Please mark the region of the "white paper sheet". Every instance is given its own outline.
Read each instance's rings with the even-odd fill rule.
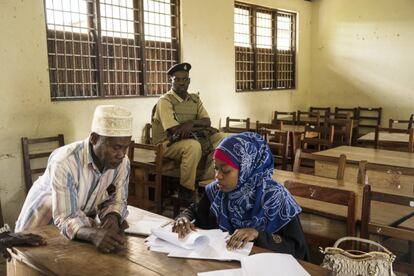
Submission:
[[[206,272],[201,272],[197,273],[197,276],[243,276],[242,270],[239,268],[237,269],[232,269],[218,270]]]
[[[151,234],[151,230],[162,227],[171,222],[171,219],[166,218],[135,207],[127,205],[129,214],[126,220],[130,226],[125,231],[125,233],[143,235],[147,236]]]
[[[195,232],[193,232],[189,235],[196,235],[192,238],[186,241],[191,244],[189,249],[188,246],[184,247],[177,242],[185,242],[177,238],[178,234],[170,232],[172,226],[168,226],[161,229],[157,229],[152,232],[158,234],[158,238],[154,235],[149,236],[146,240],[146,244],[151,248],[149,249],[153,251],[169,253],[169,257],[191,258],[196,259],[210,259],[227,261],[234,260],[239,260],[243,257],[248,256],[253,246],[252,242],[248,243],[244,248],[232,251],[227,250],[226,245],[226,238],[229,234],[218,229],[210,230],[203,230],[199,229]],[[202,242],[196,243],[197,238],[204,237],[207,243]],[[173,243],[168,242],[159,237],[162,236],[169,240],[173,239]]]
[[[200,233],[200,231],[192,231],[183,239],[178,238],[178,233],[172,232],[172,226],[170,225],[163,228],[152,229],[152,234],[157,237],[181,248],[188,249],[202,248],[209,243],[209,237]]]
[[[300,264],[293,256],[288,254],[274,253],[261,253],[246,257],[241,259],[241,265],[243,273],[243,276],[271,276],[278,275],[301,276],[308,276],[310,275]]]

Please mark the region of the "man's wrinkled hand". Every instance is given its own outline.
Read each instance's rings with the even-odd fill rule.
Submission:
[[[123,247],[126,241],[126,239],[124,235],[120,234],[116,231],[114,231],[111,229],[98,228],[94,228],[95,233],[94,234],[92,238],[92,242],[101,252],[108,253],[116,251],[118,249]]]
[[[118,232],[121,230],[122,230],[119,224],[119,219],[117,215],[112,213],[111,213],[107,215],[102,219],[102,220],[101,226],[100,227],[104,229],[112,230],[116,232]]]
[[[7,248],[10,248],[14,246],[23,245],[29,245],[34,246],[45,245],[46,243],[45,239],[42,237],[38,235],[29,233],[30,234],[16,233],[4,233],[1,235],[0,242],[1,252],[6,259],[10,260],[11,256],[7,250]]]

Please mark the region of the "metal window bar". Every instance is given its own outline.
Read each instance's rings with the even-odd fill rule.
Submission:
[[[52,100],[92,98],[97,97],[121,97],[155,95],[160,95],[168,90],[169,82],[166,72],[169,67],[179,61],[179,0],[44,0],[45,7],[50,83]],[[145,12],[152,14],[152,21],[144,16]],[[144,24],[149,25],[148,30],[144,30]],[[149,83],[144,82],[147,78]]]
[[[257,6],[253,5],[236,2],[234,12],[236,72],[236,91],[266,90],[273,89],[291,89],[295,87],[295,73],[296,14]]]
[[[146,80],[146,93],[149,95],[157,95],[160,91],[164,92],[168,91],[169,81],[167,74],[165,73],[171,66],[179,61],[179,53],[177,45],[179,45],[178,28],[179,24],[178,11],[178,1],[172,0],[143,0],[144,17],[146,20],[144,26],[145,40],[146,72],[145,76]]]
[[[251,36],[251,32],[252,10],[248,7],[240,5],[236,5],[235,10],[235,31],[236,65],[236,90],[238,91],[249,90],[253,89],[254,79],[253,56],[254,54],[252,46]]]
[[[277,45],[276,49],[277,53],[277,74],[276,72],[277,88],[280,89],[290,89],[295,88],[295,71],[296,39],[295,41],[296,33],[296,16],[295,14],[281,11],[277,11],[276,15],[277,19],[276,27],[277,29],[277,38],[276,36]]]

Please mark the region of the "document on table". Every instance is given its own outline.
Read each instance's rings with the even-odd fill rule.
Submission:
[[[173,226],[167,226],[152,231],[153,234],[146,239],[146,243],[150,248],[151,251],[163,252],[168,254],[169,257],[174,257],[200,259],[231,260],[239,260],[243,257],[249,255],[253,246],[252,242],[248,243],[244,248],[232,251],[229,251],[226,247],[226,238],[229,234],[218,229],[210,230],[203,230],[199,229],[188,234],[185,239],[179,239],[177,233],[173,233],[171,229]]]
[[[152,234],[162,240],[167,241],[172,244],[181,248],[186,249],[192,249],[204,247],[205,245],[209,243],[209,239],[208,235],[202,234],[201,231],[193,231],[189,234],[183,239],[178,238],[178,234],[173,232],[172,231],[172,226],[168,227],[162,228],[152,229]]]
[[[128,206],[129,216],[128,214],[127,221],[130,227],[125,230],[125,233],[141,235],[145,235],[147,236],[151,234],[151,229],[156,229],[162,227],[172,221],[167,218],[160,216],[154,215],[148,212],[132,206]]]
[[[292,255],[279,253],[262,253],[258,254],[255,254],[241,259],[241,269],[235,269],[219,270],[207,272],[198,273],[198,276],[271,276],[278,275],[301,276],[308,276],[310,275],[299,263]]]

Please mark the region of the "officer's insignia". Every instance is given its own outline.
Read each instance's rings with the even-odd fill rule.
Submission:
[[[276,234],[272,234],[272,238],[274,242],[279,244],[280,242],[281,244],[282,240],[281,236]]]
[[[184,65],[183,69],[186,70],[187,70],[187,65]]]

